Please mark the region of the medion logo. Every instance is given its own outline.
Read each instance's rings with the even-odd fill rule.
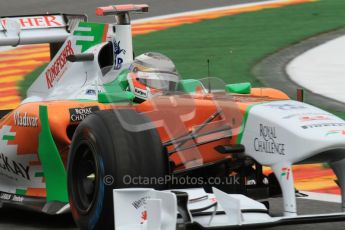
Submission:
[[[261,124],[260,123],[259,133],[259,137],[254,138],[254,147],[255,151],[259,152],[263,152],[273,154],[285,155],[285,144],[279,142],[279,138],[277,136],[276,128],[272,126],[268,126]]]
[[[28,116],[28,113],[26,112],[25,111],[23,115],[21,112],[15,112],[14,115],[14,124],[15,126],[30,127],[38,127],[38,117],[34,116]]]

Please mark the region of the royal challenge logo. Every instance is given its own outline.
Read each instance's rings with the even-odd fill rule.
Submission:
[[[87,116],[99,110],[99,107],[97,106],[91,106],[89,107],[77,108],[73,108],[69,109],[70,115],[70,121],[73,122],[80,122],[84,120]]]
[[[280,141],[279,140],[277,136],[277,131],[275,127],[273,126],[268,126],[261,124],[260,123],[259,130],[259,136],[255,138],[254,139],[254,148],[256,152],[261,152],[265,153],[274,154],[285,155],[285,144]]]

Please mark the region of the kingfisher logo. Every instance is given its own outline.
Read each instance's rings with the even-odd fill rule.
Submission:
[[[290,175],[290,171],[291,169],[287,167],[283,167],[281,171],[281,177],[285,177],[287,181],[288,179],[289,181]]]
[[[56,59],[54,63],[48,68],[45,74],[47,84],[47,88],[49,89],[53,87],[55,82],[59,81],[60,78],[65,67],[67,63],[67,57],[74,54],[74,52],[71,41],[69,40],[66,45],[64,49]]]
[[[63,27],[66,25],[65,24],[62,17],[58,15],[43,15],[43,16],[23,17],[15,17],[10,19],[17,21],[21,27],[21,29],[29,29],[46,28]],[[3,28],[7,28],[7,20],[6,18],[4,19],[0,19],[1,24]]]

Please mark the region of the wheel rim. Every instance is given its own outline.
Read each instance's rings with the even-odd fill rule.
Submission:
[[[95,150],[91,144],[85,142],[81,143],[77,149],[76,156],[73,166],[73,174],[72,178],[73,182],[73,195],[76,206],[80,213],[84,214],[88,213],[93,206],[96,201],[97,195],[99,188],[99,182],[98,163],[96,159],[96,154]]]

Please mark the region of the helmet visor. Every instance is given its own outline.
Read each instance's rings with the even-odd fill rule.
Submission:
[[[159,72],[137,72],[137,80],[144,85],[150,88],[152,88],[163,91],[176,91],[178,80],[179,82],[179,76],[173,73]]]

